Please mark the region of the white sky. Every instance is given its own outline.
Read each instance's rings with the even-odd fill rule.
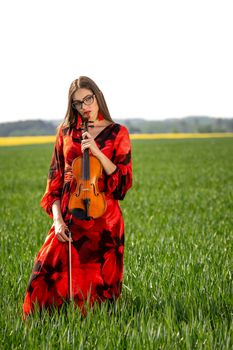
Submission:
[[[40,118],[45,119],[63,119],[66,111],[68,90],[72,81],[82,75],[88,76],[94,80],[103,92],[113,119],[132,118],[160,119],[169,118],[176,118],[193,115],[207,115],[217,117],[233,117],[233,46],[232,42],[233,26],[233,0],[227,0],[150,0],[86,0],[39,0],[8,0],[0,4],[0,31],[1,35],[0,74],[0,122]]]

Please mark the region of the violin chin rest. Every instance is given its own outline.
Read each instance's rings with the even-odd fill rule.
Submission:
[[[80,208],[74,208],[73,210],[72,208],[71,214],[76,218],[82,220],[92,220],[93,218],[89,216],[86,215],[86,211]]]

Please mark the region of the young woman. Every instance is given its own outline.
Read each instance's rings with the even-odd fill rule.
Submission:
[[[41,201],[41,206],[53,220],[53,224],[49,231],[44,243],[35,259],[33,270],[27,288],[23,306],[23,311],[25,317],[33,312],[36,303],[40,309],[53,306],[60,307],[64,301],[69,299],[69,271],[68,250],[69,240],[71,240],[72,273],[72,291],[74,303],[83,311],[86,303],[91,306],[95,302],[102,302],[106,300],[115,300],[120,296],[122,288],[124,240],[124,223],[118,200],[122,200],[132,184],[131,147],[128,131],[125,127],[112,121],[104,96],[94,81],[87,77],[82,76],[72,82],[69,91],[67,112],[63,123],[59,126],[49,171],[46,190]],[[103,170],[98,182],[99,190],[104,193],[106,208],[103,215],[95,219],[83,220],[72,215],[68,207],[70,197],[76,186],[76,182],[72,169],[72,161],[82,155],[85,149],[89,149],[89,153],[95,156],[101,162]],[[81,129],[83,118],[88,116],[93,125],[86,133]],[[67,227],[72,235],[72,240],[67,235]]]

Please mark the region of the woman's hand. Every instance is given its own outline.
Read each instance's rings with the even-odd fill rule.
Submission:
[[[93,138],[88,132],[84,132],[82,135],[83,139],[81,143],[81,148],[82,152],[89,147],[93,155],[97,157],[101,163],[105,171],[108,175],[112,173],[116,170],[116,165],[102,152],[100,150],[96,144]],[[87,137],[87,139],[84,138]]]
[[[95,142],[93,137],[87,132],[84,132],[82,135],[83,140],[81,142],[81,149],[83,153],[85,149],[89,148],[94,156],[98,157],[102,152],[99,149]]]
[[[65,231],[69,230],[63,219],[56,219],[58,220],[54,220],[55,232],[55,234],[60,242],[64,242],[68,241],[69,243],[69,238],[66,234]]]

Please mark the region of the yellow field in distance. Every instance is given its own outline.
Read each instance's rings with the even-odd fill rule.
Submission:
[[[210,138],[229,137],[233,137],[233,133],[164,133],[162,134],[130,134],[130,138],[133,140],[143,139],[141,140],[150,139],[183,139],[190,138]],[[32,144],[55,143],[55,136],[51,135],[52,136],[30,136],[8,137],[0,137],[0,146],[9,146],[26,145]]]
[[[20,145],[35,144],[50,143],[54,143],[55,139],[55,136],[51,135],[47,136],[28,136],[10,137],[0,137],[0,146],[15,146]]]

